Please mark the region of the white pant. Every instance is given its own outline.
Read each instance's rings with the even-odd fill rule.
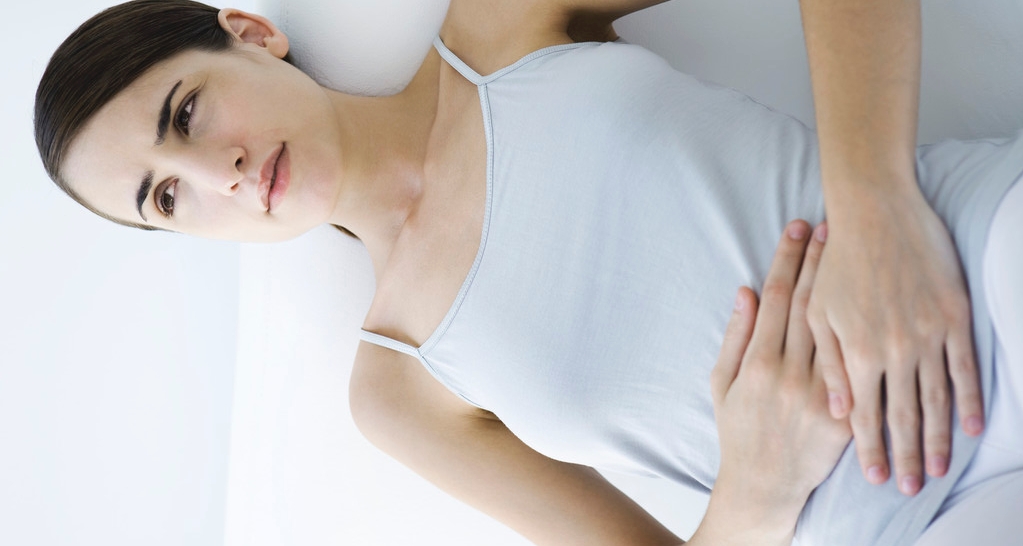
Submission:
[[[1023,544],[1023,182],[1017,181],[1002,201],[992,221],[984,256],[984,286],[996,338],[991,408],[981,445],[945,503],[916,546],[937,546],[975,544],[990,546]]]

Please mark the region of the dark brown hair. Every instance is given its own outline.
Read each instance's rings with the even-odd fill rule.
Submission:
[[[149,230],[153,227],[117,219],[96,210],[69,186],[62,172],[62,162],[73,140],[87,123],[102,107],[156,64],[186,50],[221,51],[229,49],[233,43],[231,35],[221,28],[218,21],[218,9],[191,0],[134,0],[107,9],[85,22],[64,41],[52,56],[37,89],[35,107],[35,135],[37,147],[48,175],[66,193],[83,206],[100,216],[120,224]]]

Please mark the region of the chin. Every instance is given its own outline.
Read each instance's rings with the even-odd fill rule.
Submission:
[[[267,225],[254,226],[247,229],[237,229],[216,233],[192,233],[184,232],[185,234],[207,239],[243,243],[278,243],[296,239],[324,223],[314,225],[286,226],[280,224],[267,226]]]
[[[323,225],[328,223],[324,221],[310,224],[308,223],[298,226],[290,226],[286,229],[274,230],[272,232],[259,234],[254,240],[248,242],[279,243],[296,239]]]

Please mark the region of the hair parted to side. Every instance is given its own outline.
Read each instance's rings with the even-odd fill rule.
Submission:
[[[233,39],[218,23],[218,9],[191,0],[134,0],[107,9],[85,22],[62,43],[51,58],[37,89],[34,120],[36,144],[47,173],[57,186],[83,206],[100,216],[119,224],[150,230],[156,228],[114,218],[95,209],[69,186],[62,170],[63,160],[73,140],[87,123],[101,108],[155,65],[187,50],[223,51],[232,47]]]

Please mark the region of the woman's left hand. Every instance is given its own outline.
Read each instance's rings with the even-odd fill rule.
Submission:
[[[948,467],[952,436],[950,379],[954,387],[955,401],[965,432],[974,435],[981,433],[983,411],[979,381],[973,354],[969,301],[957,253],[946,228],[915,186],[911,192],[885,191],[877,195],[866,192],[842,200],[849,205],[829,221],[831,232],[810,301],[809,318],[831,400],[831,413],[837,418],[849,416],[863,473],[870,483],[883,483],[890,475],[883,433],[883,423],[888,422],[897,484],[904,494],[914,495],[922,488],[924,465],[931,476],[943,476]]]

